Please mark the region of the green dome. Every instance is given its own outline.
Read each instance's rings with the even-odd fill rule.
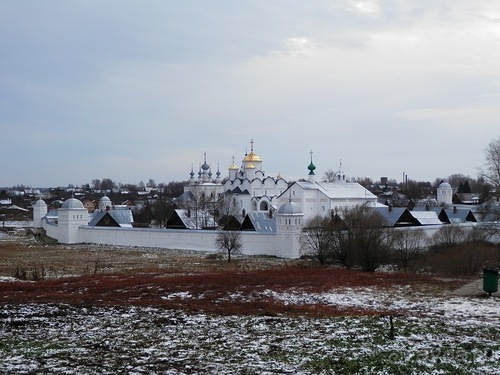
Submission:
[[[309,174],[312,175],[314,174],[314,169],[315,171],[316,167],[313,163],[312,160],[308,167],[309,172],[310,170]]]

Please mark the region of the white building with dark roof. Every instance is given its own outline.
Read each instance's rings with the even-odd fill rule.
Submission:
[[[296,203],[303,212],[305,221],[317,215],[324,216],[330,215],[343,207],[347,207],[365,204],[372,207],[377,207],[377,197],[357,182],[351,182],[348,180],[341,164],[338,171],[335,174],[334,182],[316,182],[314,170],[317,168],[312,161],[312,152],[311,155],[311,162],[308,167],[309,172],[307,181],[298,181],[294,183],[277,198],[278,205],[287,203],[289,201]]]
[[[75,243],[84,242],[81,235],[81,228],[86,227],[90,228],[97,227],[108,227],[131,228],[133,221],[132,211],[126,207],[115,207],[107,196],[103,196],[99,202],[99,209],[90,214],[78,198],[72,198],[65,200],[59,209],[48,212],[47,205],[42,199],[38,199],[33,206],[33,210],[34,228],[44,228],[48,236],[57,240],[62,243]]]

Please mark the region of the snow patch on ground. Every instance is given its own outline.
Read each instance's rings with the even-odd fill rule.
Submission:
[[[378,290],[371,288],[344,288],[322,293],[309,293],[297,290],[289,292],[263,291],[262,295],[290,304],[329,304],[343,307],[382,308],[402,312],[392,316],[324,318],[265,316],[218,316],[152,308],[76,307],[61,305],[0,305],[0,373],[26,374],[31,373],[98,374],[130,373],[195,374],[305,374],[328,373],[387,374],[399,373],[412,374],[497,374],[500,357],[500,300],[496,298],[479,298],[444,296],[417,296],[405,288],[393,290]],[[161,298],[195,298],[186,292],[167,294]],[[242,294],[233,293],[228,299],[248,298]],[[389,337],[393,321],[393,338]]]

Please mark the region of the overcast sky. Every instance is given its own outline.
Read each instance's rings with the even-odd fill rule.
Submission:
[[[476,177],[488,143],[500,136],[500,8],[496,0],[377,0],[359,1],[286,0],[78,1],[0,0],[0,186],[27,185],[35,187],[78,185],[104,178],[123,183],[137,183],[154,179],[157,183],[188,179],[192,164],[196,173],[206,151],[208,163],[225,175],[234,155],[238,165],[254,139],[254,150],[263,160],[264,172],[291,180],[307,176],[311,150],[319,179],[329,169],[337,170],[340,159],[348,176],[401,179],[404,171],[410,179],[428,181],[458,173]]]

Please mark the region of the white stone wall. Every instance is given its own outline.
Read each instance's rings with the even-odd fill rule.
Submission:
[[[215,252],[219,251],[215,245],[215,240],[217,235],[217,231],[197,230],[154,229],[144,228],[110,228],[81,226],[79,229],[81,242],[122,246],[156,247],[158,248],[188,250],[210,252]],[[241,235],[243,247],[242,253],[248,255],[276,255],[276,234],[264,234],[257,232],[250,232],[242,231]]]
[[[59,241],[60,241],[59,234],[59,226],[56,224],[52,224],[45,222],[45,220],[44,219],[42,223],[43,225],[44,230],[45,229],[47,236],[51,238],[56,239]]]

